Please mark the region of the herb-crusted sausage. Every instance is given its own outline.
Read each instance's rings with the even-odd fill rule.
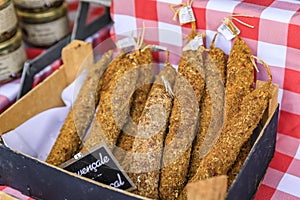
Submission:
[[[70,159],[75,155],[79,148],[82,140],[92,120],[97,102],[99,94],[96,87],[100,79],[112,57],[112,51],[108,51],[108,52],[104,54],[100,60],[90,68],[84,82],[82,87],[74,104],[67,116],[66,120],[61,129],[58,137],[47,158],[46,162],[55,165],[59,165],[66,161]]]
[[[169,122],[169,131],[167,134],[164,144],[165,148],[163,154],[162,168],[160,178],[160,184],[159,191],[160,199],[173,199],[177,198],[187,182],[187,176],[189,167],[191,150],[196,128],[198,123],[199,105],[204,91],[205,79],[205,75],[203,65],[203,57],[202,59],[203,48],[199,48],[197,51],[187,50],[189,51],[184,51],[178,68],[178,75],[175,82],[174,89],[175,96],[172,111]]]

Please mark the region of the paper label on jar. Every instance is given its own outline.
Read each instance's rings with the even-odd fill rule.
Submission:
[[[179,12],[179,20],[181,25],[192,22],[195,22],[196,20],[191,6],[186,6],[182,8],[181,8]]]
[[[19,48],[12,52],[6,55],[0,56],[0,81],[8,79],[11,74],[18,72],[21,70],[27,58],[26,55],[25,49],[23,43]]]
[[[8,32],[14,29],[17,25],[17,18],[15,12],[14,7],[12,3],[9,3],[11,4],[7,7],[1,10],[0,11],[0,35],[6,32]]]
[[[183,51],[191,50],[196,51],[202,44],[203,46],[203,40],[202,35],[197,35],[195,38],[190,41],[189,42],[185,47],[184,45]]]
[[[218,28],[217,30],[227,39],[225,40],[229,40],[229,41],[233,39],[235,36],[235,35],[231,29],[224,23],[222,23]],[[232,23],[231,23],[235,30],[235,31],[237,34],[238,35],[240,34],[240,30]]]
[[[53,44],[61,39],[69,33],[69,26],[68,19],[65,15],[64,17],[57,19],[57,20],[46,23],[38,24],[28,24],[20,21],[20,25],[22,29],[23,35],[24,37],[27,42],[33,45],[40,46],[48,46]]]
[[[36,0],[14,0],[15,5],[26,8],[38,8],[42,7],[46,5],[50,5],[59,0],[42,0],[44,1]]]

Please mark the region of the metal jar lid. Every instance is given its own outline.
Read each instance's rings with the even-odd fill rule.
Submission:
[[[56,8],[51,8],[47,10],[40,12],[34,13],[36,12],[31,12],[25,11],[18,9],[16,9],[17,15],[20,19],[22,22],[29,23],[40,23],[49,22],[59,18],[67,14],[67,3],[64,2],[62,5]]]
[[[22,40],[22,34],[20,30],[18,30],[16,34],[11,38],[8,40],[4,42],[0,43],[0,55],[4,55],[9,53],[13,51],[18,48],[21,44]]]

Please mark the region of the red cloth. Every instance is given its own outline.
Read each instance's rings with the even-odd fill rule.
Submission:
[[[18,191],[12,188],[5,186],[0,186],[0,191],[1,191],[10,195],[18,199],[23,200],[36,200],[33,198],[31,198],[25,195],[24,195]]]

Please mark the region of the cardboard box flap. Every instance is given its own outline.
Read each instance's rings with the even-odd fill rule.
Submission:
[[[209,179],[193,183],[191,183],[187,184],[187,192],[188,200],[200,200],[198,199],[205,200],[222,200],[226,198],[227,192],[227,176],[219,176],[217,177],[209,178]]]
[[[65,66],[65,69],[66,81],[68,85],[74,81],[74,80],[86,66],[92,65],[94,62],[94,58],[92,49],[92,45],[89,43],[84,42],[79,40],[74,40],[67,46],[62,50],[62,59]]]

